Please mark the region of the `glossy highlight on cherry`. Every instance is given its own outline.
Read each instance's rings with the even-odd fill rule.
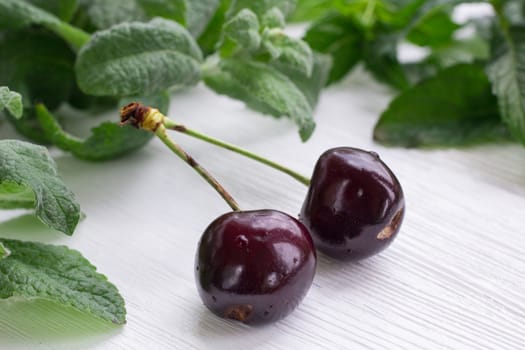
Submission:
[[[276,210],[256,210],[231,212],[224,214],[213,221],[204,232],[198,246],[195,265],[196,280],[199,293],[204,303],[212,312],[221,317],[235,320],[252,325],[274,322],[283,318],[292,312],[305,296],[311,285],[316,270],[316,254],[312,239],[304,225],[291,216]]]
[[[341,147],[328,150],[321,155],[315,167],[308,192],[300,214],[300,219],[309,230],[317,248],[329,256],[343,260],[359,260],[375,255],[390,245],[398,233],[404,216],[405,204],[402,188],[397,178],[376,153],[348,147]]]

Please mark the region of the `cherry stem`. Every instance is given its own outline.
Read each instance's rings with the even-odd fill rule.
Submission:
[[[198,132],[189,128],[166,117],[163,117],[163,125],[168,129],[183,133],[193,137],[239,154],[268,166],[284,173],[290,176],[306,186],[310,185],[310,179],[294,171],[289,168],[246,150],[234,145]]]
[[[206,169],[196,162],[196,161],[168,136],[165,125],[160,124],[162,125],[158,125],[155,131],[156,136],[175,154],[189,165],[203,178],[212,186],[234,211],[240,211],[240,207],[230,194],[224,188]]]

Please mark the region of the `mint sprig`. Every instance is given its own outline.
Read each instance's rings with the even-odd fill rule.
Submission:
[[[495,14],[463,23],[456,23],[452,14],[457,5],[472,2],[456,0],[411,0],[395,1],[387,0],[365,1],[300,0],[294,19],[311,21],[304,39],[314,49],[332,56],[333,62],[329,83],[336,83],[360,63],[376,79],[394,88],[398,94],[380,117],[374,132],[375,140],[385,144],[409,147],[430,146],[456,146],[513,139],[525,144],[525,14],[522,0],[490,0]],[[398,61],[400,44],[407,42],[422,47],[429,53],[420,59],[406,63]],[[468,31],[458,31],[468,26]]]
[[[221,1],[217,0],[194,1],[184,0],[167,0],[99,1],[79,2],[71,0],[58,3],[35,0],[8,0],[0,2],[0,84],[20,93],[25,102],[22,120],[9,119],[24,136],[40,143],[49,143],[71,150],[79,147],[64,147],[66,137],[50,137],[36,119],[35,103],[43,103],[51,113],[65,103],[87,111],[114,108],[119,100],[133,96],[155,95],[163,91],[188,88],[205,79],[209,67],[223,60],[235,59],[245,66],[260,65],[264,71],[276,71],[293,85],[300,81],[295,88],[281,89],[281,93],[292,93],[282,98],[297,100],[297,93],[302,94],[304,81],[310,78],[314,65],[314,55],[307,42],[287,36],[282,30],[286,18],[295,10],[296,0]],[[295,109],[294,113],[282,108],[279,101],[267,99],[264,104],[253,103],[259,96],[250,96],[249,91],[245,94],[228,93],[232,97],[240,99],[253,109],[279,117],[289,117],[298,124],[302,140],[308,139],[311,130],[306,133],[305,124],[313,124],[313,103],[309,109]],[[89,151],[71,152],[79,157],[93,159],[107,159],[120,154],[111,150],[119,147],[119,141],[97,138],[96,148],[108,147],[107,156],[94,157],[86,156]],[[315,102],[323,84],[309,84],[309,96],[302,96],[311,102]],[[56,118],[56,130],[63,130],[69,117]],[[225,80],[214,85],[223,87],[213,89],[223,94],[229,82]],[[330,61],[323,60],[322,64],[329,66]],[[313,78],[318,81],[322,75]],[[320,86],[314,92],[313,86]]]
[[[58,175],[55,164],[51,158],[46,148],[15,140],[0,140],[0,187],[0,196],[1,200],[0,207],[7,208],[13,208],[17,206],[23,208],[34,207],[37,217],[48,226],[71,236],[80,218],[80,208],[74,197],[73,193],[68,189]]]
[[[50,301],[59,305],[73,308],[118,325],[125,323],[125,310],[124,301],[115,286],[108,282],[106,277],[96,272],[96,268],[77,252],[61,246],[55,246],[0,238],[0,299],[12,299],[16,301],[40,299]],[[0,140],[0,209],[29,208],[34,207],[38,218],[50,227],[71,235],[79,221],[80,211],[72,193],[63,183],[57,174],[55,165],[46,148],[15,140]]]
[[[27,300],[41,299],[53,302],[62,306],[70,307],[104,320],[117,324],[124,324],[126,312],[124,300],[114,285],[109,282],[105,276],[97,272],[95,267],[88,262],[80,253],[62,246],[56,246],[32,242],[25,242],[16,240],[0,239],[0,299],[8,299],[13,298]]]

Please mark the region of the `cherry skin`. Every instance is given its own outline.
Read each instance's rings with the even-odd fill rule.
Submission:
[[[328,256],[343,260],[357,260],[367,258],[385,249],[396,237],[403,219],[405,206],[403,193],[400,183],[390,169],[384,164],[376,153],[348,147],[341,147],[328,150],[321,155],[315,166],[309,189],[300,214],[300,219],[309,230],[317,248]]]
[[[311,286],[316,267],[316,254],[312,239],[304,225],[294,218],[284,213],[273,210],[257,210],[232,212],[224,214],[213,221],[204,232],[198,245],[195,266],[196,280],[199,293],[204,303],[212,312],[221,317],[237,320],[249,325],[262,324],[277,321],[291,313],[301,301]]]

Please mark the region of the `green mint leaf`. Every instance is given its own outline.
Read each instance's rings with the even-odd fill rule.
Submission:
[[[93,0],[89,5],[87,12],[90,19],[94,26],[99,29],[105,29],[124,22],[133,21],[147,21],[148,17],[144,9],[138,1],[134,0],[114,0],[110,1],[104,0]]]
[[[230,12],[232,15],[238,12],[243,9],[249,9],[253,11],[257,16],[261,18],[265,14],[274,7],[278,9],[286,16],[290,15],[295,11],[297,0],[237,0],[233,2]]]
[[[270,55],[272,62],[277,65],[287,67],[288,69],[295,70],[307,76],[310,76],[313,66],[313,54],[309,45],[302,40],[289,37],[280,29],[268,29],[263,34],[263,38],[262,45]]]
[[[4,244],[0,242],[0,260],[5,258],[9,256],[11,254],[10,250],[3,245]]]
[[[63,40],[46,31],[25,29],[16,32],[8,31],[0,38],[0,86],[7,86],[23,95],[23,100],[28,106],[37,101],[43,102],[53,109],[59,106],[63,101],[67,100],[73,86],[75,77],[73,68],[75,55]]]
[[[452,41],[454,32],[461,27],[452,20],[448,11],[444,10],[434,10],[426,13],[418,22],[415,26],[411,28],[406,37],[408,41],[420,46],[424,46],[437,47],[442,46]]]
[[[209,21],[207,25],[203,30],[198,39],[198,43],[202,50],[205,55],[209,55],[215,52],[219,43],[222,38],[222,29],[225,22],[227,20],[229,11],[231,4],[234,0],[221,0],[213,16]]]
[[[13,182],[3,181],[5,182],[0,183],[0,209],[30,209],[34,208],[35,204],[35,196],[31,188]]]
[[[48,12],[53,14],[62,20],[67,22],[71,20],[78,6],[78,0],[24,0]]]
[[[502,118],[514,136],[523,143],[525,143],[525,33],[525,25],[513,25],[505,29],[504,37],[495,41],[491,62],[487,69],[487,73],[493,85],[494,92],[498,98],[499,107]]]
[[[201,0],[197,1],[193,0],[186,0],[186,26],[189,32],[195,37],[199,37],[205,30],[219,8],[221,0]]]
[[[34,24],[38,24],[43,26],[52,31],[67,42],[77,51],[89,38],[89,34],[62,21],[56,16],[37,7],[25,1],[17,0],[2,0],[0,3],[0,29],[19,29]]]
[[[55,246],[38,243],[4,239],[0,239],[0,244],[12,253],[0,260],[0,299],[19,298],[27,300],[41,299],[53,302],[62,306],[73,308],[103,320],[121,325],[125,323],[126,310],[124,300],[114,285],[109,282],[105,276],[97,272],[95,267],[78,252],[63,246]]]
[[[245,102],[250,108],[278,117],[286,116],[293,120],[299,127],[301,139],[305,141],[310,137],[315,126],[312,114],[312,109],[306,98],[290,79],[275,69],[262,63],[230,59],[220,61],[220,66],[204,71],[204,80],[207,85],[218,93],[227,95]]]
[[[23,111],[22,98],[20,94],[14,91],[11,91],[8,87],[4,86],[0,86],[0,111],[6,109],[10,113],[16,118],[19,119],[22,117]]]
[[[310,46],[314,50],[323,53],[331,55],[332,59],[332,67],[328,81],[328,85],[341,79],[359,62],[362,57],[362,49],[364,38],[364,33],[356,23],[351,19],[336,13],[331,13],[321,18],[313,24],[308,30],[304,39]]]
[[[91,130],[91,135],[85,139],[78,138],[64,131],[58,122],[50,112],[46,109],[44,105],[38,104],[35,108],[36,114],[44,133],[54,145],[65,151],[69,151],[78,158],[94,161],[102,161],[114,158],[128,154],[137,149],[141,148],[151,140],[152,134],[142,130],[138,130],[131,127],[122,127],[115,123],[109,122],[104,122]]]
[[[314,21],[324,16],[326,12],[333,11],[335,7],[339,0],[298,0],[296,9],[291,17],[291,22],[303,22]]]
[[[104,0],[94,0],[87,6],[87,14],[97,29],[106,29],[114,25],[125,22],[138,21],[146,21],[155,17],[161,17],[175,21],[185,26],[191,34],[197,37],[206,27],[210,20],[214,15],[219,5],[220,0],[201,0],[197,1],[189,0],[114,0],[110,1]]]
[[[287,76],[301,91],[308,101],[313,110],[317,104],[321,91],[328,81],[332,60],[330,56],[318,53],[314,53],[313,60],[314,62],[312,71],[309,77],[295,70],[291,69],[286,69],[286,67],[277,67],[277,69]]]
[[[168,19],[174,20],[183,25],[187,24],[185,16],[187,9],[188,4],[189,0],[135,0],[142,9],[149,19],[156,17],[162,17]]]
[[[2,0],[0,3],[0,29],[8,29],[6,28],[16,29],[26,27],[32,24],[50,25],[52,26],[57,25],[60,21],[57,17],[23,0]]]
[[[243,9],[224,24],[223,31],[226,38],[234,42],[240,49],[248,51],[253,51],[259,48],[261,41],[261,37],[259,33],[259,22],[255,13],[248,9]]]
[[[19,184],[32,189],[35,197],[35,209],[37,217],[48,226],[69,235],[72,234],[80,218],[80,211],[78,203],[74,200],[74,194],[67,188],[59,177],[55,165],[46,148],[17,140],[0,140],[0,174],[0,183],[6,182]]]
[[[97,32],[79,53],[76,64],[77,82],[83,92],[97,96],[122,96],[144,94],[153,94],[176,85],[183,86],[195,85],[200,79],[200,63],[202,56],[200,49],[187,30],[175,22],[158,18],[146,23],[133,22],[120,24],[103,31]]]
[[[424,81],[405,91],[393,100],[381,116],[374,130],[374,139],[384,144],[408,147],[431,146],[456,146],[469,145],[483,142],[504,140],[508,138],[508,133],[501,121],[499,116],[496,98],[492,95],[490,83],[482,67],[472,64],[462,64],[442,70],[434,77]]]
[[[445,45],[438,48],[434,48],[428,59],[429,60],[436,63],[440,67],[446,67],[461,63],[470,63],[478,61],[486,62],[489,58],[490,54],[490,49],[488,44],[485,40],[478,36],[474,36],[469,38],[454,40]]]
[[[377,80],[387,84],[397,89],[402,90],[406,89],[411,85],[401,64],[397,58],[397,44],[399,37],[399,33],[390,33],[382,31],[378,33],[373,41],[369,41],[365,43],[363,60],[366,68]]]
[[[285,16],[284,15],[279,8],[275,7],[273,7],[264,14],[261,19],[261,23],[263,28],[284,28],[286,24]]]
[[[114,0],[110,1],[104,0],[94,0],[88,5],[87,14],[96,28],[101,29],[106,29],[112,26],[125,22],[139,21],[145,22],[154,17],[160,17],[176,21],[183,25],[187,25],[187,21],[186,17],[190,1],[188,0]]]
[[[382,10],[386,9],[381,16],[381,23],[387,25],[395,30],[408,30],[417,23],[417,22],[423,15],[437,6],[441,7],[452,1],[457,1],[455,0],[386,0],[383,1],[385,5]]]

